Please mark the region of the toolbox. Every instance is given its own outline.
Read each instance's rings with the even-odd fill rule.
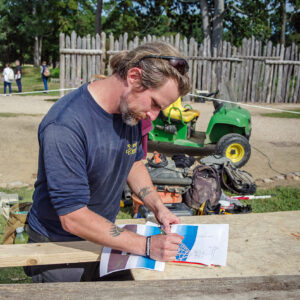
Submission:
[[[182,203],[170,203],[164,204],[171,212],[177,216],[193,216],[193,210],[186,205],[187,204],[180,202]],[[148,209],[145,205],[140,205],[138,209],[137,218],[149,218],[154,217],[154,216],[153,212]]]

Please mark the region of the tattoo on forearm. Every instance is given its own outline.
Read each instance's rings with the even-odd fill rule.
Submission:
[[[112,224],[110,231],[111,236],[116,237],[120,235],[121,233],[125,231],[125,229],[123,228],[121,228],[117,226],[114,224]]]
[[[141,200],[145,200],[144,199],[147,195],[151,193],[151,191],[150,187],[145,187],[143,188],[142,188],[138,194],[138,196]]]

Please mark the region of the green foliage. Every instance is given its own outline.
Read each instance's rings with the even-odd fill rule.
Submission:
[[[284,187],[278,187],[271,189],[263,189],[257,191],[256,195],[272,195],[272,197],[268,199],[257,199],[242,201],[245,204],[250,204],[254,213],[258,213],[271,212],[281,211],[300,210],[300,188]]]
[[[59,78],[60,73],[60,69],[58,68],[54,68],[50,70],[50,76],[53,78]]]
[[[59,59],[59,31],[69,35],[74,29],[81,36],[95,33],[95,14],[97,6],[97,0],[47,0],[43,1],[35,0],[0,0],[0,62],[11,62],[18,58],[23,62],[32,63],[35,38],[42,42],[42,59],[55,64]],[[160,0],[115,0],[117,1],[107,0],[103,4],[102,28],[107,34],[113,33],[116,39],[126,31],[131,39],[136,36],[141,39],[149,34],[158,36],[179,33],[188,39],[192,37],[200,43],[203,39],[200,1]],[[277,0],[243,0],[239,1],[229,0],[224,0],[225,5],[224,18],[224,38],[237,46],[241,44],[243,39],[253,36],[264,42],[271,38],[274,42],[279,42],[281,29],[283,1]],[[299,0],[287,0],[287,43],[294,41],[299,42],[299,10]],[[212,22],[215,9],[213,0],[207,1],[209,18]]]
[[[288,112],[282,112],[266,113],[261,115],[268,117],[285,118],[300,118],[300,109],[297,109],[292,111],[299,112],[299,114],[290,113]]]

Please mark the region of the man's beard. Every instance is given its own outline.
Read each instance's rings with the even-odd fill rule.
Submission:
[[[126,98],[122,98],[121,102],[120,103],[120,109],[122,116],[123,122],[128,125],[130,126],[134,126],[137,125],[142,118],[141,119],[141,114],[132,112],[129,108],[128,105]]]

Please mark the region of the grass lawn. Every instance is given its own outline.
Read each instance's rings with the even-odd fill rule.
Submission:
[[[30,65],[25,65],[27,66],[22,66],[22,80],[21,78],[22,86],[22,92],[40,91],[44,91],[44,87],[40,72],[40,68],[34,67]],[[48,81],[48,90],[54,90],[59,89],[59,83],[54,83],[50,82],[50,78]],[[15,81],[12,84],[12,93],[17,93],[18,91],[17,85]],[[3,81],[0,81],[0,93],[1,95],[4,91],[4,85]],[[59,92],[49,92],[49,95],[53,96],[59,96]],[[41,95],[42,93],[40,94],[35,94],[37,95]]]
[[[270,189],[259,189],[255,195],[272,195],[272,198],[268,199],[260,199],[243,201],[244,204],[250,204],[252,207],[253,213],[274,212],[279,211],[300,210],[300,188],[290,187],[277,187]],[[28,283],[32,282],[31,278],[26,276],[24,272],[22,267],[15,267],[11,268],[0,268],[0,284],[7,283]],[[17,193],[21,199],[22,202],[27,202],[32,200],[33,189],[23,188],[22,189],[4,190],[0,190],[0,191],[8,193]],[[121,209],[117,217],[118,218],[127,219],[131,219],[132,207],[126,207]],[[4,232],[5,228],[6,220],[3,216],[0,216],[0,242],[2,242]]]
[[[268,117],[283,118],[300,118],[300,114],[297,114],[286,112],[276,112],[272,113],[266,113],[261,115]],[[294,110],[291,111],[299,112],[300,113],[300,109],[296,109]]]

